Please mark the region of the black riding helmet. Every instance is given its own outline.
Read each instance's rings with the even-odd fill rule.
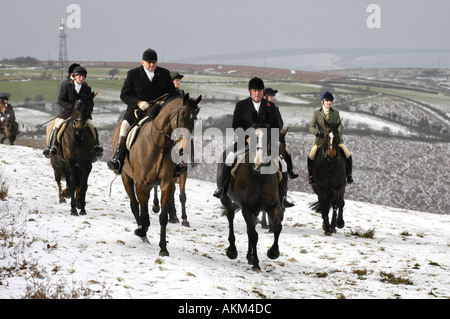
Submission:
[[[77,66],[73,71],[73,76],[80,75],[85,75],[83,76],[87,77],[87,72],[85,68],[81,66]]]

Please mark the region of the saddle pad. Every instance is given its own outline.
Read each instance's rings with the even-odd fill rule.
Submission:
[[[149,118],[149,116],[147,116],[142,119],[135,125],[131,128],[127,136],[126,142],[126,146],[129,152],[130,150],[132,145],[141,127]]]
[[[70,119],[70,118],[66,120],[65,120],[61,126],[58,132],[57,139],[58,143],[61,143],[61,140],[68,123]],[[96,136],[95,131],[93,127],[88,123],[89,130],[91,134],[94,138],[95,140]]]

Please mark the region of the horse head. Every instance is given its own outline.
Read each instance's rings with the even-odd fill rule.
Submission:
[[[256,172],[260,171],[261,166],[267,166],[271,164],[270,158],[271,154],[271,129],[269,123],[270,117],[270,113],[266,112],[264,117],[256,117],[256,121],[252,126],[253,130],[251,131],[250,140],[250,154],[253,164],[253,168]]]
[[[339,122],[335,124],[329,123],[325,121],[326,126],[326,130],[324,136],[324,146],[326,147],[326,151],[324,152],[324,156],[328,158],[329,160],[333,160],[336,156],[338,154],[339,154],[337,147],[338,147],[339,133],[338,129],[341,123],[341,119]]]
[[[78,99],[76,100],[72,115],[72,120],[73,126],[78,134],[83,131],[87,126],[87,121],[90,117],[94,106],[94,99],[98,92],[93,93],[86,95],[80,95]]]
[[[179,155],[183,157],[184,150],[188,149],[189,150],[191,146],[192,134],[197,116],[201,108],[198,105],[202,99],[201,95],[195,99],[191,99],[188,92],[183,98],[182,103],[178,107],[175,113],[171,117],[170,124],[172,131],[172,140],[174,140],[177,145],[177,150]]]

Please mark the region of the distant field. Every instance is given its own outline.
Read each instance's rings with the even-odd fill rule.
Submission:
[[[446,214],[450,211],[447,195],[450,188],[450,178],[447,172],[450,162],[450,92],[446,86],[447,70],[436,71],[430,76],[417,78],[424,70],[350,70],[333,74],[325,78],[308,81],[289,80],[279,76],[264,78],[266,86],[279,90],[276,99],[286,126],[290,129],[287,140],[293,155],[294,164],[301,177],[288,183],[292,190],[312,193],[311,187],[307,184],[306,157],[315,138],[307,131],[313,110],[319,108],[319,96],[322,91],[329,90],[337,97],[333,107],[339,110],[345,122],[344,140],[354,157],[354,174],[356,182],[348,188],[346,198],[397,207]],[[198,123],[202,128],[228,126],[236,101],[248,97],[247,82],[252,75],[266,74],[267,70],[255,73],[255,69],[229,74],[225,73],[197,70],[187,67],[188,71],[180,70],[185,76],[182,82],[182,89],[194,96],[203,95]],[[16,114],[22,130],[16,143],[40,148],[44,147],[43,129],[39,125],[55,116],[55,112],[46,110],[43,106],[27,105],[21,108],[26,97],[33,98],[40,93],[47,102],[55,102],[57,80],[41,79],[44,70],[14,71],[16,75],[21,74],[33,75],[34,79],[26,81],[7,81],[6,70],[0,68],[0,92],[11,94],[11,103],[17,107]],[[105,150],[103,161],[112,156],[111,133],[113,128],[126,106],[119,100],[120,92],[127,69],[120,69],[119,73],[113,80],[108,77],[109,68],[88,68],[88,84],[96,91],[100,91],[94,110],[93,118],[100,131],[100,140]],[[216,166],[211,164],[202,163],[190,171],[190,176],[214,182]],[[209,142],[207,139],[199,146],[198,155]]]

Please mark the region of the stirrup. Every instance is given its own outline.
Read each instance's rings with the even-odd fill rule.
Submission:
[[[314,185],[315,183],[315,182],[312,176],[310,176],[309,179],[309,183],[310,185]]]
[[[347,184],[350,184],[354,182],[354,181],[351,174],[349,175],[347,175]]]
[[[119,174],[121,173],[122,165],[119,159],[113,159],[107,162],[107,164],[108,168],[114,171],[114,173]]]
[[[220,199],[224,192],[224,187],[221,187],[217,189],[216,190],[213,195],[215,197],[219,199]]]
[[[299,174],[295,173],[294,171],[290,171],[289,173],[288,171],[288,175],[290,179],[294,179],[299,177]]]

